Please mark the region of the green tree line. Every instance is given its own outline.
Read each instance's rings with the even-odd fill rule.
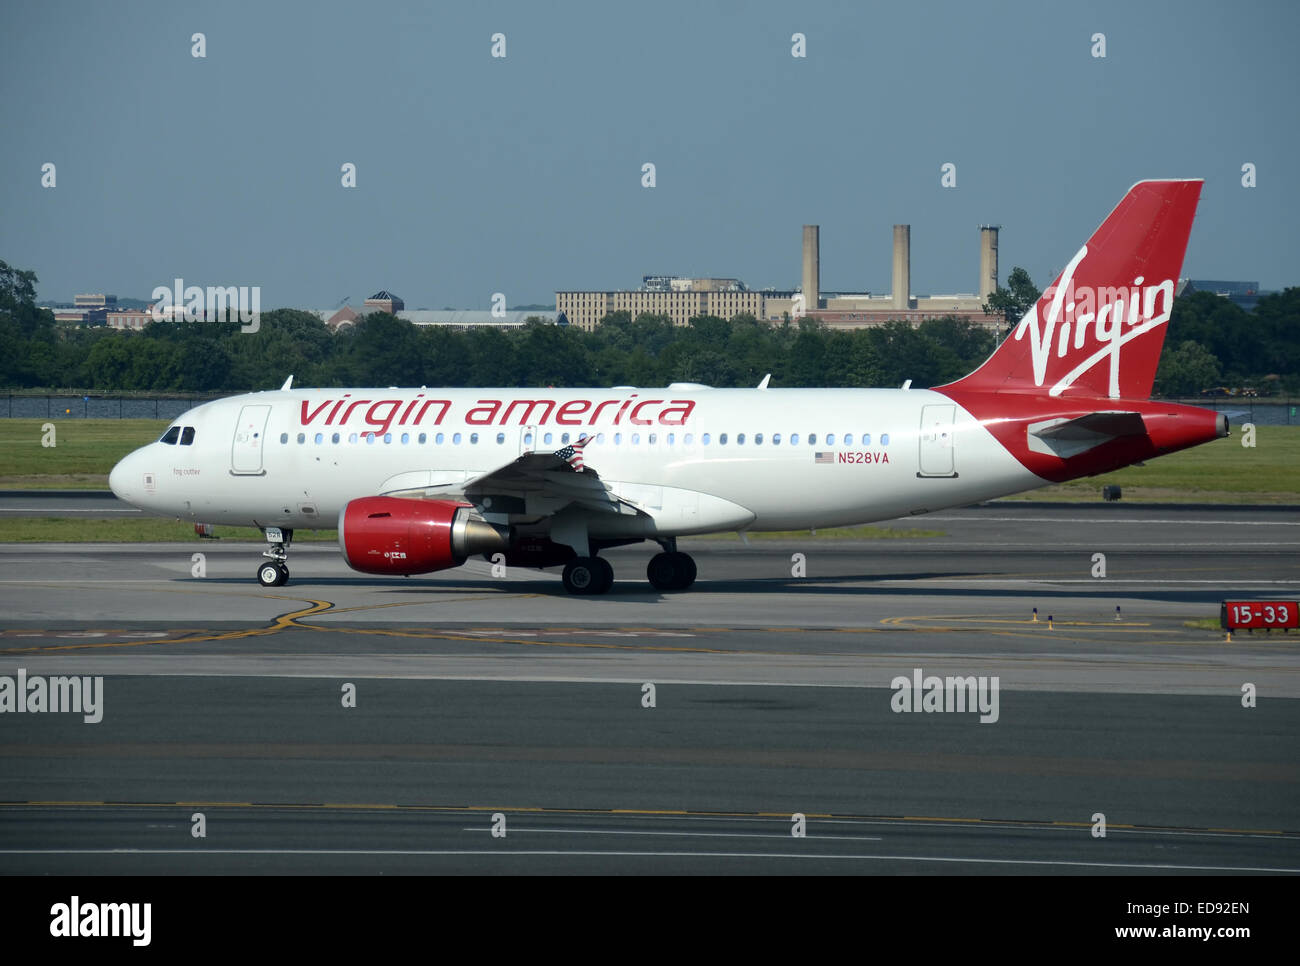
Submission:
[[[612,314],[591,333],[534,320],[521,329],[460,331],[414,325],[384,313],[374,313],[335,335],[312,313],[289,309],[264,312],[257,333],[241,333],[238,323],[153,322],[140,332],[55,326],[52,314],[35,306],[36,275],[0,264],[0,388],[71,388],[107,391],[246,391],[278,387],[292,373],[297,385],[559,386],[659,385],[688,380],[723,387],[755,385],[768,372],[781,387],[894,387],[909,379],[919,388],[947,383],[976,368],[996,346],[997,335],[957,319],[927,321],[915,327],[902,321],[853,331],[829,329],[809,320],[772,324],[744,315],[728,320],[703,315],[680,327],[661,316]],[[1298,364],[1295,320],[1300,314],[1300,288],[1263,299],[1256,314],[1245,313],[1225,300],[1202,293],[1177,301],[1157,388],[1172,393],[1189,393],[1223,382],[1241,382],[1275,372],[1294,390]]]

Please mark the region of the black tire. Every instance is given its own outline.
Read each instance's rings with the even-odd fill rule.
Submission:
[[[612,587],[615,577],[613,569],[609,562],[603,558],[593,558],[600,572],[601,579],[599,588],[593,593],[602,594],[607,593]]]
[[[275,586],[284,586],[288,582],[290,574],[287,565],[282,562],[276,564],[279,574],[279,578]]]
[[[676,589],[685,590],[692,586],[697,576],[697,567],[695,562],[689,554],[679,552],[674,555],[678,558],[678,563],[680,574],[678,585]]]
[[[682,575],[679,562],[677,558],[684,555],[673,553],[661,552],[652,557],[647,566],[647,579],[654,589],[660,591],[668,591],[678,589],[678,584]]]
[[[273,561],[268,561],[259,565],[256,575],[257,580],[262,587],[272,587],[279,586],[287,576],[287,571],[282,575],[280,565]]]
[[[578,557],[569,561],[563,569],[562,580],[564,587],[568,593],[576,595],[591,595],[599,592],[603,571],[599,564],[598,558]]]

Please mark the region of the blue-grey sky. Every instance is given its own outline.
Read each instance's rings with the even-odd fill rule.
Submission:
[[[689,3],[161,2],[7,1],[0,10],[0,260],[37,271],[44,300],[102,291],[146,299],[158,284],[261,285],[263,307],[325,308],[388,288],[414,308],[487,308],[495,291],[512,304],[553,301],[555,288],[633,288],[645,273],[737,276],[753,287],[798,287],[800,225],[821,224],[822,290],[890,290],[891,225],[911,223],[913,293],[971,292],[977,287],[979,223],[1001,223],[1001,277],[1021,264],[1044,286],[1135,181],[1155,176],[1207,179],[1183,274],[1195,278],[1258,279],[1266,289],[1300,284],[1300,129],[1298,125],[1300,6],[1290,2],[807,2],[800,0]],[[341,187],[343,163],[357,165],[357,188]],[[940,187],[943,163],[956,164],[957,187]],[[806,35],[806,58],[791,57],[793,33]],[[492,34],[506,35],[506,58],[492,58]],[[56,164],[56,188],[41,187],[44,163]],[[191,56],[193,33],[206,35],[206,58]],[[1257,188],[1241,186],[1244,163],[1256,165]],[[656,165],[656,187],[642,187],[643,163]],[[1106,58],[1092,57],[1094,33],[1105,34]]]

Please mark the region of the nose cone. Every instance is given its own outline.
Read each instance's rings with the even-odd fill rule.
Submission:
[[[110,488],[117,498],[129,503],[134,503],[139,482],[135,478],[135,474],[131,467],[137,455],[133,452],[118,462],[109,474],[109,484]]]

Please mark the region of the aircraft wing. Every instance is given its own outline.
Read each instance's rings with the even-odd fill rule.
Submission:
[[[429,499],[462,499],[473,504],[486,514],[505,514],[534,517],[550,515],[571,506],[599,512],[636,514],[643,512],[634,500],[626,499],[602,480],[595,469],[584,464],[581,451],[590,438],[586,437],[553,452],[528,452],[492,470],[448,473],[430,472],[405,473],[391,479],[384,486],[382,495],[419,497]]]

